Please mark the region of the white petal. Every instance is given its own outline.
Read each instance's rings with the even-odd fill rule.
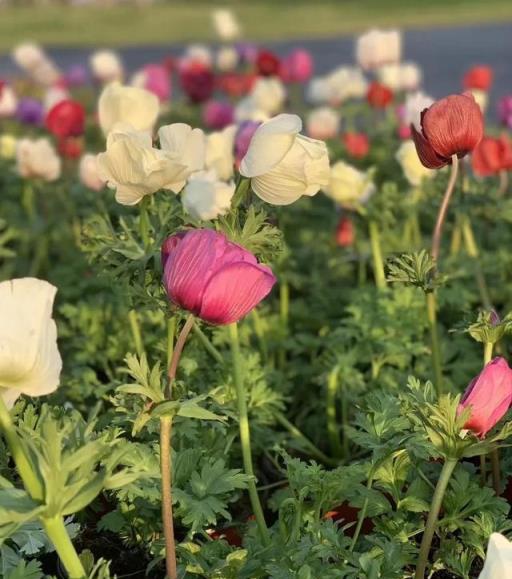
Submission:
[[[296,115],[286,114],[281,114],[260,125],[253,135],[247,152],[241,163],[240,172],[244,177],[254,177],[262,175],[273,169],[285,156],[292,147],[296,137],[302,128],[301,118]]]

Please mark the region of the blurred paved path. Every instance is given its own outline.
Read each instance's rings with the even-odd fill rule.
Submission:
[[[465,70],[473,64],[490,64],[495,69],[495,81],[492,93],[493,100],[506,93],[512,93],[512,24],[497,24],[493,25],[409,30],[404,33],[404,59],[414,61],[420,64],[424,71],[424,88],[436,98],[460,90],[461,78]],[[314,40],[274,42],[267,44],[281,54],[285,54],[292,48],[300,45],[310,49],[314,55],[317,73],[326,72],[338,65],[353,62],[353,37],[342,37]],[[167,55],[178,55],[181,51],[181,45],[169,44],[169,46],[146,46],[125,48],[120,51],[129,70],[133,70],[145,63],[158,60]],[[60,48],[48,50],[63,69],[73,63],[85,60],[90,53],[90,49],[77,48],[69,49]],[[0,56],[0,77],[15,72],[15,67],[8,56]]]

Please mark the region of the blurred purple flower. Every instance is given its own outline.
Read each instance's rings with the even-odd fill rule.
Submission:
[[[25,97],[18,101],[16,116],[20,122],[32,125],[41,125],[44,117],[44,110],[42,102],[36,99]]]
[[[261,122],[253,121],[243,121],[239,126],[235,136],[235,157],[237,165],[238,165],[246,154],[253,136],[257,128],[260,126]]]
[[[69,67],[66,71],[65,76],[65,81],[67,86],[72,87],[78,87],[86,85],[90,81],[90,77],[86,66],[81,64],[74,64]]]
[[[234,113],[233,106],[229,103],[213,100],[206,103],[203,109],[203,120],[206,126],[210,129],[214,129],[219,130],[224,128],[233,122]]]
[[[512,95],[509,95],[502,97],[498,104],[498,112],[501,123],[511,129],[512,129]]]

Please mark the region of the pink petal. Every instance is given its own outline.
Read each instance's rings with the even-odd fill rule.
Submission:
[[[202,319],[213,324],[225,325],[238,321],[246,315],[268,295],[276,281],[275,277],[269,267],[245,262],[238,262],[223,266],[210,280],[204,292],[200,315]]]

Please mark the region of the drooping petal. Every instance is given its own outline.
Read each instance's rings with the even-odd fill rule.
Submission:
[[[242,161],[240,167],[240,173],[246,177],[254,177],[262,175],[272,170],[285,156],[294,144],[296,136],[300,131],[302,127],[302,123],[298,115],[282,114],[260,125],[253,135],[247,152]]]
[[[506,537],[499,533],[492,533],[489,539],[488,547],[483,570],[479,576],[479,579],[512,579],[512,544]]]
[[[270,269],[265,266],[243,262],[228,264],[216,272],[209,282],[205,290],[199,315],[204,320],[214,324],[224,325],[238,321],[246,315],[269,294],[276,280]]]
[[[426,168],[433,169],[437,169],[442,167],[449,163],[449,159],[444,158],[438,155],[427,140],[425,138],[422,133],[416,130],[415,126],[411,123],[411,135],[414,141],[419,159]]]

